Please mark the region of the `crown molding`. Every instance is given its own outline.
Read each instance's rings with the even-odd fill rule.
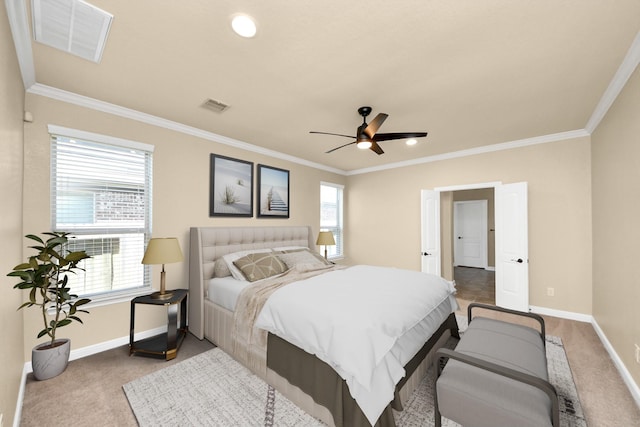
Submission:
[[[640,62],[640,32],[639,30],[626,55],[613,78],[596,107],[585,127],[590,134],[594,132],[606,114],[613,103],[620,93]]]
[[[497,144],[490,145],[425,157],[368,168],[353,170],[346,173],[348,176],[368,173],[434,162],[488,153],[541,144],[566,140],[581,137],[590,136],[590,133],[583,129],[563,132]]]
[[[48,86],[37,83],[28,88],[26,92],[95,110],[178,132],[206,140],[230,146],[244,150],[280,159],[294,163],[338,174],[345,175],[346,171],[324,165],[248,143],[183,124],[124,107]]]
[[[28,19],[28,14],[26,8],[26,2],[22,0],[5,0],[5,4],[20,70],[22,77],[24,87],[27,89],[36,83],[35,72]]]
[[[8,16],[24,86],[27,92],[112,114],[226,145],[341,175],[349,176],[475,155],[584,136],[588,136],[593,133],[640,62],[640,31],[636,36],[624,59],[591,116],[584,129],[537,137],[426,157],[374,167],[347,171],[299,158],[182,124],[116,105],[37,83],[36,81],[26,2],[19,0],[5,0]]]

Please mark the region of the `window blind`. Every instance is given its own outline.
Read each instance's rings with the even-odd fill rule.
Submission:
[[[151,234],[151,211],[152,151],[143,149],[141,144],[122,144],[122,139],[115,144],[79,139],[75,137],[51,134],[51,215],[54,230],[70,232],[73,237],[67,247],[69,251],[85,250],[92,258],[83,261],[85,271],[69,277],[72,292],[82,296],[110,293],[136,288],[151,286],[149,268],[141,264],[145,248]]]

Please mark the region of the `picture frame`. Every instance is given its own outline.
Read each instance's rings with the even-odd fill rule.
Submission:
[[[258,163],[257,170],[258,206],[257,217],[264,218],[289,218],[290,214],[290,208],[289,171],[282,169],[264,165]]]
[[[211,154],[210,159],[210,198],[209,217],[253,217],[253,162],[246,161],[215,154]]]

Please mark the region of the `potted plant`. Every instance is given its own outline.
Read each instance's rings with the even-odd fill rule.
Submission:
[[[71,294],[68,284],[68,274],[75,274],[77,270],[83,270],[78,265],[81,261],[91,257],[83,251],[69,252],[66,248],[69,233],[65,232],[42,233],[47,241],[38,236],[29,234],[25,237],[38,243],[29,247],[37,251],[36,255],[30,256],[27,262],[17,265],[7,276],[18,277],[21,281],[13,288],[29,290],[29,300],[21,305],[18,309],[35,306],[40,308],[44,324],[44,328],[38,333],[37,337],[49,336],[50,341],[36,346],[32,351],[32,363],[34,376],[39,380],[44,380],[58,375],[66,369],[70,352],[70,339],[56,339],[57,329],[75,321],[83,323],[78,316],[79,312],[89,313],[88,311],[78,308],[90,302],[87,298],[78,299],[77,295]],[[53,313],[53,318],[49,320],[48,311]]]

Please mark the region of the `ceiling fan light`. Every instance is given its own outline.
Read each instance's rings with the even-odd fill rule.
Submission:
[[[252,17],[247,15],[239,14],[233,17],[231,25],[234,31],[237,34],[243,37],[248,38],[254,37],[257,31],[257,28],[255,22]]]
[[[367,149],[371,148],[372,144],[372,142],[368,140],[363,140],[365,141],[360,141],[356,143],[357,148],[362,149]]]
[[[411,138],[406,141],[406,145],[411,146],[415,145],[417,144],[417,140],[415,138]]]

